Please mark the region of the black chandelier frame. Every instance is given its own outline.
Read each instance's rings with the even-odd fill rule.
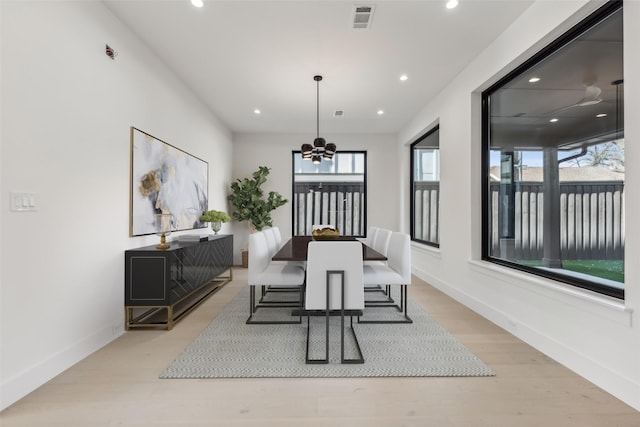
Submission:
[[[308,143],[302,144],[301,149],[302,155],[302,159],[306,160],[310,160],[315,164],[320,164],[322,159],[328,160],[332,160],[337,148],[334,143],[326,143],[325,139],[319,136],[319,83],[324,78],[320,75],[315,75],[314,80],[317,86],[317,101],[316,110],[317,114],[316,116],[317,122],[316,137],[314,140],[313,145]]]

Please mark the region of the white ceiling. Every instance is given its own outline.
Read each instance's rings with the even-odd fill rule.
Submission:
[[[451,11],[445,8],[446,0],[381,0],[372,2],[328,0],[249,1],[239,0],[205,0],[204,8],[192,7],[190,0],[103,0],[107,7],[129,27],[190,87],[233,132],[316,133],[316,84],[312,77],[318,73],[324,77],[320,85],[320,133],[396,133],[432,98],[523,12],[533,2],[529,0],[460,0],[460,5]],[[353,9],[355,4],[376,6],[369,29],[352,29]],[[345,110],[342,118],[333,118],[334,110]],[[399,76],[408,74],[408,81],[400,82]],[[253,113],[257,107],[263,112],[259,117]],[[120,55],[127,54],[113,45]],[[377,110],[385,110],[381,117]]]

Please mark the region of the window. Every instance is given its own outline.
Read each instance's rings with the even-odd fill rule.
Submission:
[[[439,126],[436,126],[411,145],[411,232],[412,240],[427,244],[432,246],[439,247],[439,191],[440,171],[439,148]]]
[[[567,34],[485,92],[483,98],[483,259],[618,298],[624,298],[624,246],[625,242],[624,215],[624,106],[622,2],[610,2]]]
[[[317,165],[308,160],[303,160],[300,152],[293,152],[293,194],[292,201],[293,235],[310,235],[314,224],[332,225],[338,229],[341,235],[350,236],[364,236],[366,231],[366,152],[336,152],[332,160],[323,160]]]

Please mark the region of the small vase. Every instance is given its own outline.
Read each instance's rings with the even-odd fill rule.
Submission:
[[[219,221],[213,221],[215,222],[211,222],[211,227],[215,234],[217,235],[221,228],[221,222]]]

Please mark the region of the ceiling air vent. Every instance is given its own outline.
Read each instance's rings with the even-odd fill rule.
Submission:
[[[361,6],[354,6],[353,20],[352,24],[354,29],[369,29],[373,15],[374,10],[374,6]]]
[[[333,116],[336,118],[342,118],[344,115],[344,110],[335,110]]]

